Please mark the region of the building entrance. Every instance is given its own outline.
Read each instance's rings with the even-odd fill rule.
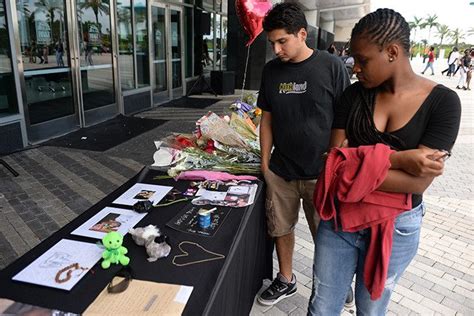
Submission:
[[[184,76],[183,61],[184,54],[183,45],[183,32],[182,9],[174,6],[158,3],[154,3],[151,7],[152,35],[153,43],[152,47],[154,83],[153,84],[153,99],[155,104],[165,102],[169,100],[183,96],[183,80]]]

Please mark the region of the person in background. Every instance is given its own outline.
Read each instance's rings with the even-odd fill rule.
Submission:
[[[449,53],[447,62],[449,67],[442,71],[442,74],[447,73],[447,76],[450,77],[454,74],[456,68],[456,64],[459,58],[459,54],[458,49],[457,47],[453,47],[452,51]]]
[[[472,74],[474,66],[474,49],[471,49],[470,52],[470,64],[468,68],[468,70],[466,74],[466,88],[467,90],[471,90],[470,88],[470,84],[472,76]]]
[[[428,60],[427,64],[425,68],[421,73],[424,74],[427,69],[430,68],[432,73],[431,75],[434,75],[434,68],[433,66],[435,57],[434,54],[434,49],[436,49],[432,46],[431,46],[428,53]]]
[[[55,51],[57,66],[60,67],[64,67],[63,56],[64,52],[64,48],[61,39],[59,39],[56,44],[55,48],[56,52]]]
[[[362,18],[353,28],[351,38],[351,53],[355,60],[354,72],[359,80],[345,90],[336,107],[330,147],[347,147],[363,150],[369,146],[382,144],[395,152],[389,152],[388,161],[383,161],[390,169],[376,190],[386,194],[394,193],[411,194],[411,208],[396,215],[392,233],[388,236],[392,242],[392,247],[388,249],[388,263],[383,285],[379,287],[378,298],[373,299],[366,285],[365,279],[371,280],[375,275],[364,275],[365,262],[371,258],[367,258],[370,236],[368,229],[349,232],[343,231],[331,221],[321,220],[315,242],[313,288],[307,315],[340,315],[347,292],[356,274],[355,300],[358,315],[385,315],[395,286],[416,254],[419,242],[422,219],[425,209],[422,195],[435,178],[443,174],[444,160],[448,157],[457,137],[460,123],[461,107],[458,95],[451,89],[415,74],[409,61],[410,31],[408,23],[400,14],[390,9],[379,9]],[[386,240],[376,240],[375,244],[387,245]],[[340,200],[333,201],[337,212]]]
[[[461,57],[459,65],[460,77],[460,78],[456,87],[456,89],[460,89],[467,90],[466,84],[467,82],[467,77],[468,73],[471,69],[471,60],[470,53],[468,49],[467,48],[464,52],[464,56]]]
[[[336,44],[332,43],[327,50],[329,53],[330,54],[335,55],[339,55],[338,50],[335,45]]]
[[[313,237],[316,233],[319,221],[313,205],[313,194],[316,180],[324,163],[323,155],[328,147],[335,102],[350,83],[347,73],[340,58],[325,51],[312,49],[307,46],[307,23],[303,10],[295,3],[278,3],[266,15],[263,22],[263,28],[277,58],[270,61],[264,66],[257,104],[263,111],[260,125],[261,169],[267,185],[266,205],[267,225],[269,235],[274,238],[279,266],[279,271],[272,284],[257,297],[259,304],[272,305],[295,294],[297,290],[296,277],[293,273],[293,254],[295,243],[295,227],[297,223],[301,202]]]

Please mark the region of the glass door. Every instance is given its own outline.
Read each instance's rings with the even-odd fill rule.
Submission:
[[[16,0],[16,9],[18,27],[16,37],[19,38],[22,61],[19,65],[20,72],[23,71],[22,89],[29,140],[34,142],[72,131],[80,127],[77,104],[73,96],[72,73],[69,48],[67,2],[63,0]]]
[[[79,60],[76,70],[77,81],[80,86],[80,93],[77,98],[81,101],[81,108],[83,116],[83,125],[86,126],[102,121],[114,116],[118,113],[118,109],[115,90],[116,84],[116,80],[114,72],[114,65],[117,54],[113,54],[114,29],[110,26],[116,24],[112,22],[113,14],[112,16],[114,2],[105,0],[75,0],[75,21],[74,26],[78,28],[74,33],[76,36],[75,43],[77,46],[75,50],[75,61]]]
[[[181,8],[171,6],[162,4],[153,4],[151,8],[153,40],[153,61],[154,81],[153,85],[154,99],[154,103],[160,103],[183,96],[183,59],[182,20],[182,12]]]
[[[183,73],[182,57],[183,51],[182,38],[181,34],[182,32],[182,13],[181,9],[171,7],[169,11],[170,15],[171,43],[171,72],[171,78],[172,98],[174,99],[182,96],[183,92]]]
[[[29,141],[34,143],[67,133],[79,128],[91,125],[115,116],[118,112],[116,89],[117,78],[114,72],[116,57],[113,53],[112,45],[115,31],[113,18],[114,1],[104,0],[15,0],[18,27],[15,31],[15,36],[19,38],[21,57],[19,65],[20,77],[22,81],[22,90]]]
[[[168,87],[167,63],[166,63],[168,47],[167,43],[166,20],[166,9],[164,5],[152,5],[151,10],[152,20],[153,50],[154,50],[153,54],[154,84],[153,90],[154,94],[154,103],[160,103],[170,99],[170,93]]]

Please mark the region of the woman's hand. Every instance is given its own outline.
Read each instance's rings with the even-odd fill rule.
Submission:
[[[397,152],[393,153],[390,157],[390,161],[392,165],[391,169],[397,169],[402,170],[412,175],[419,177],[435,177],[441,175],[444,169],[444,162],[443,158],[446,154],[444,152],[424,147],[421,148]]]

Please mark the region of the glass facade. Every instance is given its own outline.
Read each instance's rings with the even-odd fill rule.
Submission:
[[[148,22],[147,0],[122,0],[117,2],[117,25],[119,58],[120,80],[120,84],[123,91],[150,86]]]
[[[149,86],[150,82],[149,61],[148,28],[148,22],[147,5],[146,0],[134,0],[135,39],[135,52],[136,56],[137,78],[137,86],[138,88],[146,86]]]
[[[193,64],[194,60],[193,47],[193,9],[190,7],[184,7],[184,40],[185,58],[184,63],[185,61],[185,77],[188,78],[193,76]]]
[[[226,1],[212,0],[0,0],[0,120],[5,121],[5,117],[24,112],[24,127],[31,142],[53,135],[41,132],[41,128],[52,128],[57,135],[92,124],[113,115],[113,106],[119,112],[117,97],[121,97],[121,113],[127,113],[127,97],[133,94],[144,95],[143,104],[147,103],[146,92],[150,91],[149,105],[182,96],[190,86],[185,81],[191,82],[204,72],[226,68],[227,28]],[[15,28],[9,30],[7,17],[16,14]],[[12,59],[10,45],[12,39],[17,46],[16,55]],[[93,116],[98,113],[107,113],[102,117]],[[11,63],[20,60],[18,68]],[[18,78],[21,85],[16,86]]]
[[[170,10],[170,21],[171,35],[171,51],[172,85],[172,89],[182,87],[182,72],[181,74],[182,66],[182,57],[181,59],[182,51],[181,28],[182,16],[181,11],[174,10]]]
[[[64,0],[17,0],[16,3],[21,55],[23,62],[26,95],[24,100],[31,125],[74,114],[75,110],[71,84],[71,70],[68,57],[68,44],[66,11]]]
[[[210,13],[203,11],[201,18],[204,26],[202,30],[203,31],[202,50],[202,54],[201,63],[203,68],[203,72],[207,73],[214,69],[215,55],[215,43],[214,39],[215,29],[214,25],[215,19],[214,20],[215,13]]]
[[[76,7],[79,36],[79,46],[81,50],[80,64],[82,96],[85,111],[110,104],[115,102],[114,82],[113,78],[114,74],[112,63],[112,43],[110,15],[110,5],[105,1],[76,0]]]
[[[226,16],[222,16],[222,23],[221,40],[220,38],[221,46],[221,52],[222,56],[220,65],[222,70],[227,70],[227,44],[228,24],[228,19]]]
[[[167,45],[167,37],[165,21],[166,12],[165,8],[152,6],[152,27],[154,42],[154,48],[153,61],[155,72],[155,85],[154,91],[155,93],[167,91],[168,87],[167,76],[166,57]]]
[[[119,60],[120,82],[122,90],[127,90],[134,89],[135,85],[133,44],[132,21],[132,15],[131,0],[122,0],[117,2],[117,22],[118,44],[119,55],[118,60]]]
[[[0,117],[18,113],[18,106],[14,78],[12,68],[12,63],[10,43],[10,38],[7,27],[8,23],[7,24],[5,5],[4,1],[0,0]]]

